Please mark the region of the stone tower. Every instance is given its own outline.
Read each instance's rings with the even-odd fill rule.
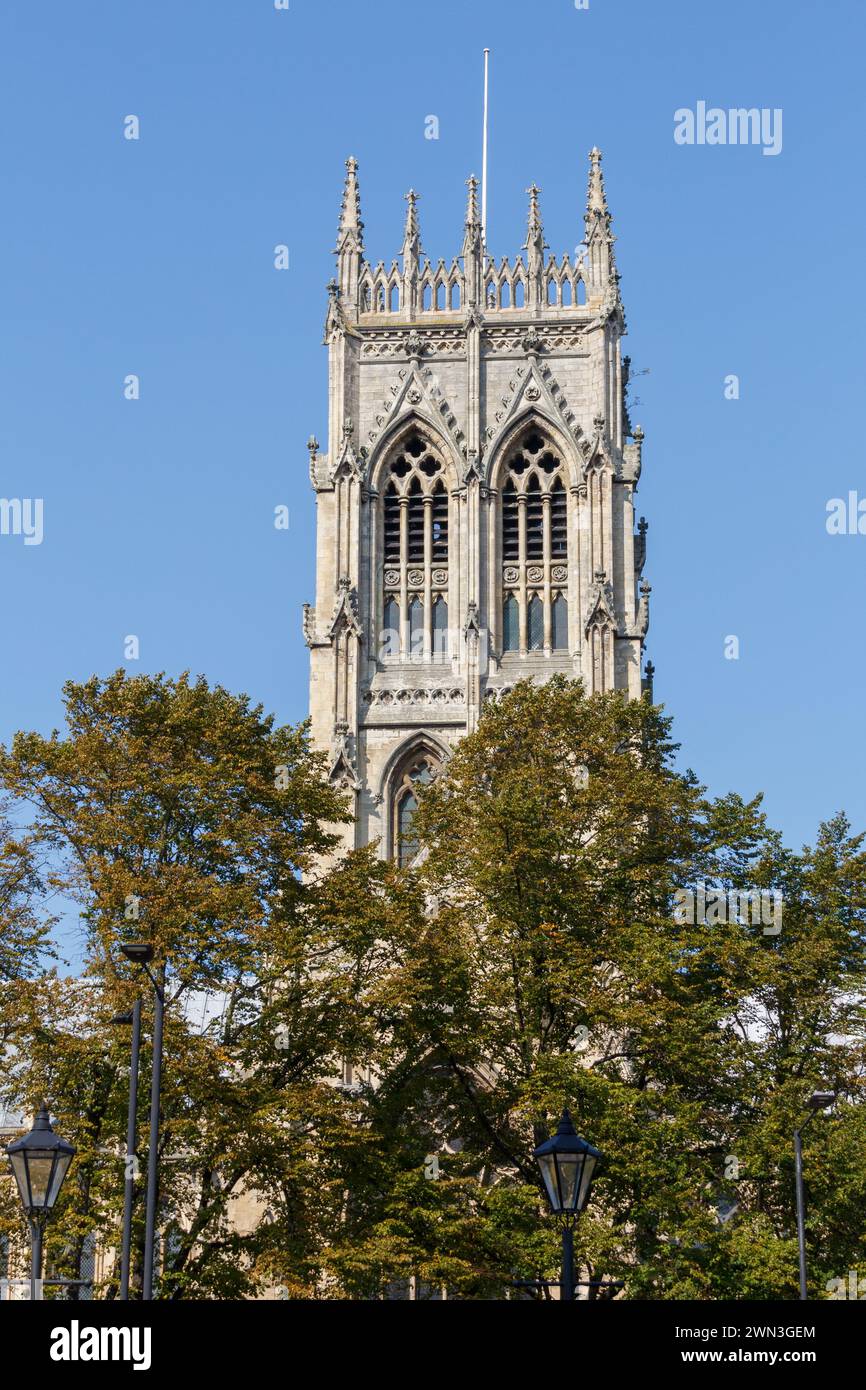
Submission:
[[[621,690],[637,698],[652,678],[640,675],[650,587],[640,580],[645,556],[646,522],[635,528],[634,497],[641,470],[642,430],[630,428],[624,401],[628,364],[619,347],[625,328],[599,149],[592,149],[583,240],[572,259],[548,254],[536,186],[531,185],[524,253],[496,264],[484,251],[475,177],[470,178],[462,245],[453,261],[431,261],[422,253],[416,193],[409,191],[400,263],[365,260],[356,160],[348,159],[336,250],[338,275],[330,283],[325,335],[329,356],[328,454],[310,439],[310,477],[317,496],[316,602],[304,608],[304,635],[311,652],[310,699],[313,739],[331,758],[331,777],[356,795],[355,844],[381,838],[382,854],[410,857],[415,784],[430,779],[457,739],[475,727],[484,701],[496,699],[521,677],[582,676],[589,691]]]

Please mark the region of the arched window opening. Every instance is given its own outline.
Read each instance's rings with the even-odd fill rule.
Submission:
[[[428,284],[424,287],[422,299],[422,311],[429,311],[432,306],[432,287]]]
[[[511,652],[519,651],[519,604],[514,594],[507,594],[503,606],[503,650]]]
[[[538,594],[534,594],[528,603],[528,647],[530,651],[542,650],[544,643],[544,610],[542,601]]]
[[[552,275],[548,280],[547,287],[547,301],[549,306],[556,306],[557,302],[557,284],[555,279]]]
[[[514,309],[523,308],[525,305],[525,293],[524,284],[522,278],[518,278],[515,282],[514,287]]]
[[[537,475],[533,474],[529,479],[527,486],[526,525],[526,559],[543,559],[543,505],[539,481]]]
[[[452,310],[460,309],[461,300],[460,285],[456,281],[451,285],[450,300],[450,306]]]
[[[571,280],[566,277],[563,281],[561,289],[561,303],[563,307],[571,307],[573,302],[572,287]]]
[[[503,539],[503,558],[507,560],[519,558],[519,524],[517,492],[514,482],[509,480],[503,491],[503,512],[502,517]]]
[[[448,605],[444,597],[438,596],[435,600],[433,606],[433,656],[442,659],[448,655]]]
[[[397,285],[393,285],[390,290],[389,299],[389,311],[393,313],[399,311],[399,289]]]
[[[382,594],[383,607],[395,591],[400,593],[403,606],[399,645],[393,655],[429,659],[433,648],[435,613],[430,594],[441,593],[448,581],[449,510],[450,500],[443,458],[418,428],[405,436],[385,465],[381,516]]]
[[[432,558],[434,562],[441,563],[447,561],[448,555],[448,497],[443,485],[440,481],[435,487],[433,494],[432,519]]]
[[[581,279],[577,282],[576,295],[576,303],[581,306],[585,306],[587,302],[587,295],[585,282]]]
[[[424,639],[424,607],[422,601],[417,595],[410,600],[409,611],[409,625],[410,653],[417,657],[423,653]]]
[[[500,295],[499,302],[501,308],[509,308],[511,305],[511,290],[508,281],[503,281],[500,288]]]
[[[400,613],[399,604],[396,598],[392,596],[386,600],[383,610],[383,627],[380,644],[380,654],[383,659],[399,655],[400,645]]]
[[[436,310],[445,310],[446,306],[446,288],[444,282],[440,281],[437,285],[436,290]]]
[[[559,558],[567,556],[567,501],[565,489],[560,478],[554,482],[551,492],[551,556]]]
[[[419,845],[417,838],[412,834],[412,826],[418,806],[417,800],[413,792],[407,790],[399,802],[398,811],[398,864],[403,868],[413,860],[418,851]]]
[[[400,556],[400,503],[396,488],[392,482],[386,489],[384,511],[384,554],[386,562],[399,562]]]
[[[413,820],[418,808],[418,797],[424,786],[430,783],[438,770],[439,763],[431,754],[424,752],[414,756],[405,769],[395,780],[395,787],[392,797],[392,814],[393,836],[391,851],[401,868],[409,865],[417,854],[420,847]]]
[[[408,513],[408,552],[407,557],[410,562],[419,563],[424,561],[424,504],[420,480],[415,476],[410,483],[408,493],[409,498]]]
[[[568,651],[568,607],[567,600],[562,593],[558,593],[552,603],[552,644],[555,651]]]
[[[541,423],[532,422],[523,429],[506,456],[500,498],[502,652],[506,652],[569,651],[568,612],[570,499],[562,456]]]

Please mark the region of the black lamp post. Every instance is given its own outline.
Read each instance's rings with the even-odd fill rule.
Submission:
[[[805,1228],[805,1205],[803,1171],[802,1134],[807,1126],[819,1111],[828,1109],[836,1101],[836,1093],[831,1091],[814,1091],[806,1103],[810,1113],[794,1132],[796,1197],[798,1244],[800,1301],[807,1300],[807,1278]]]
[[[148,942],[121,944],[121,950],[130,961],[141,966],[147,975],[153,988],[155,999],[148,1163],[145,1228],[145,1243],[142,1300],[152,1300],[154,1268],[156,1211],[157,1206],[159,1116],[164,1016],[164,968],[156,978],[148,967],[154,956],[154,949]]]
[[[586,1205],[592,1180],[601,1155],[599,1151],[576,1134],[568,1109],[564,1109],[555,1135],[535,1149],[533,1155],[538,1163],[550,1205],[562,1226],[562,1265],[561,1298],[565,1301],[574,1301],[575,1293],[573,1230],[577,1218]]]
[[[35,1118],[32,1130],[20,1139],[8,1145],[6,1149],[30,1229],[31,1241],[31,1301],[41,1298],[42,1248],[44,1226],[54,1206],[75,1151],[74,1147],[53,1131],[48,1111],[43,1101]]]
[[[132,1027],[132,1032],[128,1114],[127,1141],[125,1161],[125,1182],[121,1256],[120,1300],[128,1300],[130,1284],[133,1203],[135,1179],[135,1156],[137,1125],[137,1101],[141,1022],[141,999],[137,998],[131,1011],[116,1016],[110,1021],[115,1025]]]

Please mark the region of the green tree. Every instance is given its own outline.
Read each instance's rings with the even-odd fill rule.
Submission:
[[[160,1160],[165,1242],[164,1296],[233,1296],[274,1275],[273,1249],[287,1247],[270,1228],[292,1214],[294,1246],[278,1273],[307,1292],[315,1280],[324,1204],[310,1160],[311,1136],[328,1120],[337,1144],[344,1098],[327,1084],[339,1047],[339,1023],[329,1013],[328,978],[317,969],[316,929],[310,914],[318,870],[337,842],[333,827],[347,817],[343,801],[328,784],[321,759],[310,751],[305,728],[280,728],[247,700],[203,681],[117,674],[65,687],[66,734],[21,734],[0,755],[0,780],[22,813],[32,807],[28,842],[52,859],[52,887],[78,905],[86,930],[84,971],[76,982],[44,976],[16,1021],[21,1064],[7,1077],[15,1098],[24,1107],[46,1094],[64,1132],[79,1148],[50,1237],[66,1273],[78,1278],[86,1234],[116,1241],[122,1195],[128,1041],[109,1022],[143,987],[150,1010],[150,988],[119,953],[122,940],[146,939],[166,966],[167,1013]],[[146,1145],[146,1084],[141,1088],[140,1145]],[[246,1223],[237,1216],[245,1193],[256,1209]],[[141,1183],[137,1184],[136,1228],[141,1259]],[[342,1125],[349,1143],[354,1129],[347,1117]]]
[[[623,1278],[628,1294],[647,1298],[796,1296],[790,1139],[796,1107],[831,1070],[852,1079],[862,1071],[863,907],[859,842],[846,842],[841,828],[823,830],[816,855],[784,855],[754,799],[708,798],[692,774],[676,771],[668,718],[646,703],[606,694],[587,698],[579,684],[556,679],[540,687],[524,683],[490,709],[422,796],[413,832],[425,847],[408,873],[357,861],[353,871],[376,886],[350,894],[342,939],[349,955],[356,951],[357,1024],[380,1075],[360,1102],[382,1171],[357,1187],[346,1217],[356,1252],[346,1277],[357,1286],[365,1248],[380,1283],[450,1255],[450,1236],[431,1250],[429,1226],[415,1236],[415,1191],[426,1153],[453,1139],[460,1152],[448,1165],[462,1202],[472,1181],[478,1186],[473,1219],[484,1223],[490,1190],[505,1187],[541,1200],[531,1148],[547,1137],[564,1104],[607,1157],[579,1232],[579,1253],[588,1275]],[[678,922],[673,894],[701,882],[729,889],[765,885],[785,892],[784,931],[769,936],[760,922]],[[859,1182],[836,1188],[833,1262],[852,1259],[861,1239],[855,1215]],[[556,1273],[551,1246],[544,1269],[515,1229],[509,1269],[521,1279]],[[850,1105],[835,1123],[847,1161],[863,1156],[861,1111]],[[462,1287],[505,1288],[509,1270],[480,1256],[473,1274],[461,1274]],[[732,1156],[750,1173],[751,1146],[764,1142],[763,1183],[739,1186],[729,1178]],[[751,1031],[750,1017],[768,1012],[776,1039]]]

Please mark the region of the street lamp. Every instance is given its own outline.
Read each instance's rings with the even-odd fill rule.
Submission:
[[[836,1093],[832,1091],[821,1091],[815,1090],[806,1102],[810,1113],[794,1132],[795,1162],[795,1180],[797,1219],[800,1301],[808,1300],[807,1285],[805,1223],[805,1206],[803,1172],[802,1133],[817,1113],[832,1106],[836,1099]]]
[[[121,944],[121,951],[133,963],[141,966],[151,982],[155,997],[150,1118],[145,1226],[145,1243],[142,1300],[152,1300],[154,1266],[158,1171],[157,1167],[159,1128],[159,1114],[164,1017],[164,968],[158,980],[148,968],[154,957],[153,947],[145,942]],[[131,1189],[127,1179],[127,1193]]]
[[[30,1229],[31,1241],[31,1301],[41,1297],[42,1247],[44,1226],[54,1206],[75,1151],[74,1147],[53,1131],[48,1111],[43,1101],[35,1118],[32,1130],[20,1139],[8,1145],[6,1149]]]
[[[573,1301],[575,1296],[573,1241],[573,1228],[588,1199],[590,1186],[601,1155],[599,1151],[577,1135],[567,1107],[563,1112],[555,1135],[534,1150],[533,1155],[538,1163],[550,1205],[562,1226],[562,1265],[561,1298],[566,1301]]]

